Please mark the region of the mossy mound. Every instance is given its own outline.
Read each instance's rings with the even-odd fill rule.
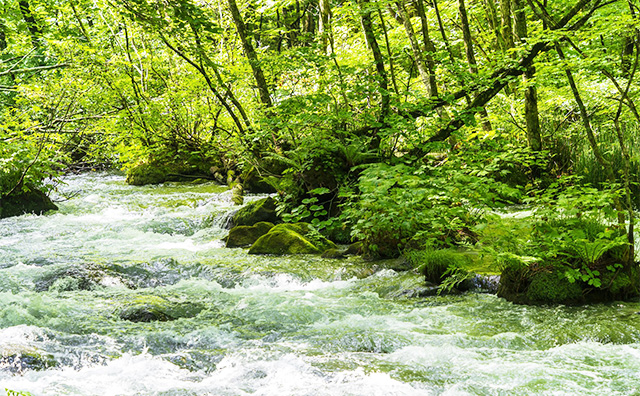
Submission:
[[[226,245],[229,248],[249,246],[256,242],[260,237],[268,233],[274,226],[274,224],[269,222],[259,222],[252,226],[237,226],[231,229],[228,235],[225,239]]]
[[[192,181],[200,179],[212,179],[212,177],[204,164],[200,166],[192,166],[187,164],[165,163],[158,161],[152,161],[139,164],[132,168],[127,173],[126,182],[131,185],[141,186],[151,184],[157,184],[167,182],[173,182]]]
[[[276,213],[276,200],[270,197],[268,197],[250,203],[241,208],[233,217],[232,223],[236,226],[251,226],[261,222],[277,223],[281,221]]]
[[[0,219],[15,216],[19,216],[28,213],[38,214],[39,215],[51,210],[58,210],[58,208],[44,192],[37,190],[27,192],[23,192],[0,198]]]
[[[619,268],[614,271],[603,268],[590,270],[594,276],[587,278],[571,276],[567,274],[583,273],[564,265],[552,264],[543,265],[536,263],[528,265],[513,263],[503,269],[498,289],[498,296],[519,304],[560,304],[571,305],[614,301],[635,298],[639,295],[638,284],[638,269],[637,264],[630,268]]]
[[[120,319],[135,322],[169,321],[184,318],[193,317],[203,310],[202,306],[191,304],[180,304],[171,302],[161,297],[153,296],[140,296],[135,299],[118,310],[118,315]]]
[[[253,167],[244,171],[241,176],[243,188],[247,191],[253,193],[275,193],[276,189],[264,180]]]
[[[572,303],[579,302],[582,298],[582,289],[579,284],[575,282],[571,283],[567,278],[556,272],[541,272],[532,277],[528,288],[526,292],[526,298],[531,303],[557,303],[555,302]]]
[[[337,249],[336,245],[322,236],[308,223],[294,223],[292,224],[280,224],[274,227],[266,234],[260,237],[252,246],[249,250],[249,254],[272,254],[276,255],[293,254],[318,254],[328,249]]]

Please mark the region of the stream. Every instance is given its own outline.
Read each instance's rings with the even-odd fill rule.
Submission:
[[[402,292],[421,283],[418,275],[400,273],[360,259],[328,260],[317,256],[273,257],[248,255],[245,249],[224,249],[225,225],[233,209],[229,190],[214,184],[168,183],[160,186],[128,187],[121,175],[94,173],[66,177],[55,195],[60,211],[42,216],[26,215],[0,220],[0,396],[5,389],[40,395],[412,395],[640,395],[640,304],[635,302],[577,307],[520,307],[490,294],[470,293],[461,295],[414,298]],[[173,308],[171,320],[143,322],[123,319],[122,311],[140,301],[154,301]]]

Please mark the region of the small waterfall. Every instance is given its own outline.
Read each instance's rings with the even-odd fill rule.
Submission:
[[[232,228],[232,220],[234,215],[238,212],[238,208],[233,208],[220,213],[215,214],[211,220],[211,226],[216,227],[222,229],[228,229]]]

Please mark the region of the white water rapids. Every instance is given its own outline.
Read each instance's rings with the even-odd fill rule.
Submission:
[[[637,302],[581,307],[528,307],[514,305],[492,295],[472,293],[459,296],[416,298],[402,297],[402,289],[420,284],[419,276],[399,273],[359,259],[325,260],[315,256],[269,257],[249,256],[244,249],[226,249],[220,240],[226,235],[222,219],[233,208],[228,190],[211,184],[168,184],[152,187],[128,187],[121,176],[106,174],[89,174],[67,177],[57,196],[72,196],[59,204],[60,211],[40,216],[28,215],[0,220],[0,396],[5,389],[40,395],[385,395],[640,395],[640,306]],[[126,321],[118,313],[132,301],[160,301],[178,312],[172,320],[143,322]],[[18,356],[33,358],[30,362],[16,362]]]

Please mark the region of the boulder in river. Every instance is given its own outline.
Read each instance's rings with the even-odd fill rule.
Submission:
[[[27,191],[0,198],[0,218],[4,218],[22,215],[26,213],[42,214],[50,210],[57,210],[58,208],[44,192],[37,190]]]
[[[250,203],[238,210],[238,212],[234,215],[232,223],[236,226],[251,226],[259,222],[266,222],[277,223],[281,221],[276,213],[276,201],[272,197],[268,197]]]
[[[52,355],[36,350],[37,349],[19,345],[10,345],[2,348],[0,355],[0,370],[5,370],[15,374],[22,374],[26,371],[30,370],[39,371],[45,370],[57,366],[57,363]]]
[[[336,245],[321,235],[308,223],[293,223],[291,224],[280,224],[274,227],[266,234],[260,237],[252,246],[249,250],[249,254],[272,254],[276,255],[293,254],[318,254],[328,249],[337,249]]]
[[[237,226],[231,229],[228,235],[225,239],[226,245],[229,248],[249,246],[256,242],[260,237],[268,233],[274,226],[274,224],[269,222],[259,222],[252,226]]]
[[[139,296],[119,309],[117,313],[120,319],[132,322],[143,322],[166,321],[177,320],[175,319],[193,317],[200,313],[204,308],[198,304],[172,302],[164,298],[157,296]]]

